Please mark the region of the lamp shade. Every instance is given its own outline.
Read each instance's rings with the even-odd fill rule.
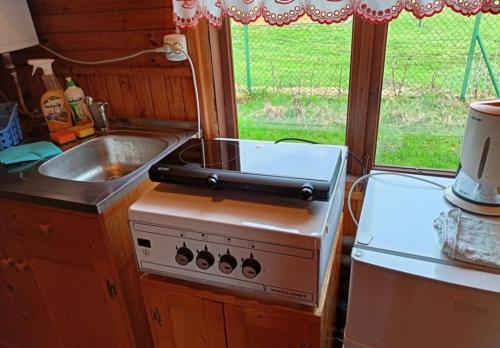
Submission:
[[[33,22],[26,0],[0,0],[0,54],[9,52],[37,45],[39,43]]]

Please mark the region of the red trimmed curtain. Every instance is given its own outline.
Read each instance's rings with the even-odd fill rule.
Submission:
[[[326,24],[341,23],[353,15],[358,16],[372,23],[383,23],[393,20],[404,10],[411,12],[417,19],[431,16],[442,11],[443,7],[447,6],[454,11],[466,16],[476,15],[478,12],[500,14],[500,0],[173,0],[174,14],[174,21],[179,28],[192,28],[198,23],[199,19],[205,17],[214,27],[220,27],[224,18],[229,17],[240,23],[247,24],[255,21],[261,17],[266,22],[271,25],[283,26],[295,21],[306,15],[316,22]]]

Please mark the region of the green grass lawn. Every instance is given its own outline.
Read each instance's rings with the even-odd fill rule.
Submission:
[[[494,97],[494,92],[477,46],[466,103],[458,101],[462,84],[466,58],[475,19],[461,16],[448,11],[420,22],[406,12],[390,24],[385,70],[376,162],[383,164],[456,170],[469,100]],[[243,27],[237,24],[232,24],[233,49],[240,137],[273,140],[285,137],[299,137],[326,143],[344,143],[350,56],[351,22],[340,25],[318,25],[303,21],[292,26],[272,27],[265,25],[249,25],[251,94],[247,89]],[[486,44],[495,70],[500,71],[500,17],[482,15],[481,33]]]
[[[413,97],[389,97],[383,105],[381,122],[384,126],[379,131],[376,163],[399,165],[422,168],[431,168],[455,170],[457,166],[463,130],[462,117],[450,117],[450,115],[465,115],[467,111],[462,102],[451,102],[434,111],[433,116],[439,118],[429,123],[426,109],[435,97],[435,95],[421,97],[420,108],[411,109]],[[256,93],[240,104],[238,121],[241,139],[276,140],[287,137],[297,137],[322,143],[345,144],[345,122],[346,97],[322,97],[318,103],[318,96],[305,96],[293,98],[291,104],[289,96],[280,94]],[[447,127],[446,132],[441,131],[437,133],[431,128],[440,121]],[[415,117],[408,122],[402,118],[410,114]],[[397,104],[399,112],[390,112],[397,108],[392,104]],[[273,101],[271,106],[269,99]]]

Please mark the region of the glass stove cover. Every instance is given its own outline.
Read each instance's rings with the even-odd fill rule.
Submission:
[[[276,143],[264,141],[242,140],[209,140],[191,139],[159,162],[159,164],[170,166],[179,166],[187,168],[226,170],[248,174],[306,179],[324,181],[330,181],[341,158],[341,148],[330,145],[284,142]]]

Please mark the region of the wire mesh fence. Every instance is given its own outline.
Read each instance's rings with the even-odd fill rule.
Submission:
[[[313,129],[323,142],[344,143],[350,59],[352,25],[350,21],[340,25],[319,25],[304,18],[293,24],[282,27],[273,27],[261,22],[246,27],[237,23],[232,23],[233,53],[240,133],[241,137],[276,139],[284,135],[311,138],[310,134],[304,135]]]
[[[394,94],[428,92],[429,89],[447,91],[459,96],[464,82],[467,59],[471,58],[472,68],[469,75],[469,82],[466,96],[474,98],[495,96],[495,90],[492,78],[498,79],[498,73],[500,66],[500,18],[488,14],[472,17],[465,17],[446,9],[442,14],[419,21],[407,12],[402,13],[399,18],[390,24],[384,79],[390,86],[386,92]],[[313,95],[337,95],[347,93],[351,44],[351,22],[338,25],[319,25],[306,19],[285,27],[271,27],[264,23],[251,24],[247,26],[232,22],[233,48],[236,86],[239,93],[266,91],[291,93],[298,92]],[[487,52],[485,57],[476,38],[475,49],[469,58],[469,52],[473,35],[479,35]],[[487,61],[491,67],[493,77],[488,70]]]
[[[458,166],[464,126],[468,112],[468,103],[473,100],[494,98],[498,93],[498,72],[500,68],[500,18],[490,15],[481,15],[474,17],[465,17],[448,10],[438,15],[424,20],[417,20],[409,14],[403,14],[389,25],[384,76],[383,93],[376,156],[376,164],[397,165],[455,170]]]
[[[233,23],[232,30],[236,86],[239,92],[248,92],[265,90],[288,93],[295,92],[301,88],[304,93],[321,95],[345,93],[348,85],[351,33],[351,26],[350,22],[341,25],[329,26],[322,26],[304,19],[296,23],[283,27],[272,27],[265,24],[260,24],[245,26]]]
[[[448,10],[441,14],[424,20],[418,20],[408,14],[403,14],[395,21],[390,24],[389,29],[385,69],[385,92],[393,95],[408,94],[421,95],[430,91],[445,92],[452,97],[460,97],[464,83],[468,78],[468,87],[463,97],[476,98],[486,98],[495,96],[495,82],[498,78],[496,73],[500,68],[500,18],[490,15],[481,15],[473,17],[465,17]],[[469,58],[471,67],[470,71],[466,73]],[[482,42],[485,52],[479,46],[478,39]],[[471,51],[471,41],[475,49]],[[489,65],[492,73],[490,76]]]
[[[500,67],[500,17],[488,14],[472,17],[465,17],[446,9],[441,14],[422,20],[415,19],[411,14],[404,12],[390,24],[386,51],[381,118],[377,159],[380,163],[451,169],[456,165],[468,102],[472,100],[492,98],[499,94],[498,83]],[[232,22],[233,56],[241,137],[274,139],[286,135],[304,136],[323,142],[344,143],[351,50],[352,22],[336,25],[320,25],[301,18],[297,23],[283,27],[272,27],[260,22],[246,26]],[[430,153],[423,157],[422,152]]]
[[[451,92],[456,96],[460,96],[466,74],[467,59],[471,58],[472,68],[469,74],[469,82],[466,97],[495,97],[494,83],[486,62],[490,64],[492,73],[500,70],[500,18],[489,14],[472,17],[465,17],[446,10],[441,14],[421,21],[406,13],[402,13],[398,19],[390,24],[384,79],[387,86],[386,91],[395,95],[403,93],[418,93],[420,88]],[[239,93],[259,92],[263,90],[290,93],[298,92],[315,95],[339,95],[347,92],[349,76],[349,65],[351,49],[351,26],[349,22],[339,25],[326,26],[316,24],[306,19],[283,28],[271,27],[264,23],[245,26],[233,22],[232,29],[236,87]],[[473,34],[479,34],[486,50],[485,55],[476,39],[473,54],[469,57]]]

